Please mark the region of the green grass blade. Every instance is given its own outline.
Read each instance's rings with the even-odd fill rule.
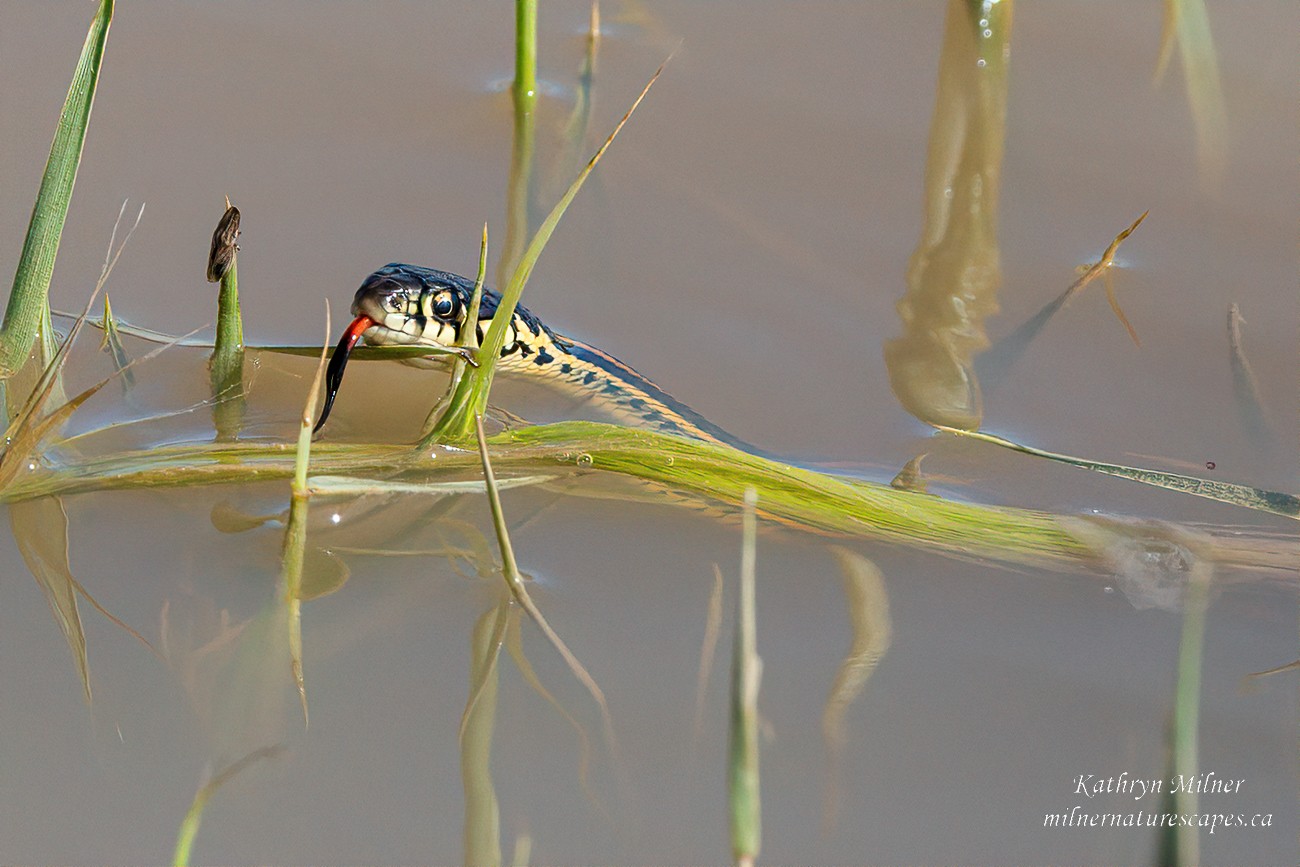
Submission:
[[[495,367],[505,340],[505,333],[510,324],[523,289],[536,263],[563,215],[590,174],[662,72],[662,65],[651,78],[627,112],[569,187],[536,232],[502,292],[502,298],[478,353],[479,366],[468,371],[452,396],[449,407],[431,433],[421,444],[427,445],[429,441],[460,442],[472,439],[476,417],[485,413]]]
[[[326,314],[325,337],[315,374],[305,402],[295,454],[290,506],[283,549],[280,584],[287,617],[288,641],[292,676],[299,695],[305,726],[309,724],[303,665],[301,623],[301,604],[303,596],[303,571],[307,533],[308,506],[311,494],[308,484],[308,469],[311,451],[311,436],[317,401],[325,369],[330,332],[330,315],[327,301]]]
[[[512,84],[513,128],[511,159],[508,177],[505,240],[497,271],[497,284],[502,287],[516,268],[524,252],[526,240],[529,236],[533,194],[533,180],[536,162],[537,46],[537,0],[515,0],[515,76]]]
[[[113,0],[101,0],[88,32],[60,117],[18,264],[0,332],[0,376],[7,377],[21,366],[38,334],[42,337],[42,358],[47,359],[53,354],[53,339],[48,294],[58,248],[74,185],[89,122],[114,5]]]
[[[242,427],[245,405],[243,390],[243,373],[245,352],[241,310],[238,292],[237,257],[240,213],[227,199],[225,211],[214,233],[208,265],[209,280],[216,276],[220,282],[217,325],[214,348],[209,364],[210,384],[213,397],[213,418],[218,438],[223,441],[234,440]]]
[[[734,863],[752,866],[761,848],[761,813],[757,702],[763,664],[756,651],[755,567],[756,563],[756,491],[750,487],[744,494],[742,560],[738,612],[732,663],[731,708],[729,735],[729,809],[732,852]]]
[[[980,440],[1029,455],[1090,470],[1098,473],[1120,477],[1151,486],[1213,500],[1294,519],[1300,519],[1300,498],[1293,495],[1232,483],[1215,481],[1186,475],[1094,461],[1041,450],[1019,444],[991,434],[937,426],[941,430],[961,436]]]
[[[447,387],[443,395],[429,413],[422,432],[420,441],[422,445],[429,444],[442,418],[453,404],[457,394],[461,393],[461,383],[469,366],[468,357],[456,357],[452,364],[452,373]],[[484,222],[477,273],[464,321],[470,323],[478,323],[486,272],[488,244],[488,224]],[[477,327],[462,328],[458,349],[476,353],[479,347]]]

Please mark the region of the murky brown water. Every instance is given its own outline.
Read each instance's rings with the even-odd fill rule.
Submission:
[[[606,4],[589,153],[668,52],[674,60],[562,223],[524,299],[553,326],[611,351],[735,434],[780,454],[844,462],[884,481],[921,450],[937,494],[1072,513],[1104,512],[1290,534],[1294,524],[950,439],[936,441],[894,398],[882,348],[903,331],[895,310],[923,224],[926,161],[944,25],[944,4]],[[260,514],[285,508],[287,485],[69,497],[72,571],[101,602],[169,653],[167,666],[84,605],[96,702],[87,710],[65,643],[11,540],[0,543],[0,862],[98,863],[163,860],[204,771],[276,742],[288,752],[247,770],[212,799],[194,850],[198,862],[458,862],[464,811],[457,732],[468,689],[470,628],[499,590],[434,556],[386,558],[348,552],[349,584],[303,609],[311,728],[303,731],[281,646],[257,637],[279,568],[279,524],[232,536],[213,529],[214,505]],[[1152,214],[1120,251],[1114,286],[1143,343],[1136,349],[1095,284],[1056,315],[1006,373],[982,379],[983,427],[1047,449],[1295,491],[1295,143],[1298,139],[1294,3],[1211,7],[1226,110],[1226,158],[1218,185],[1205,185],[1178,55],[1160,87],[1150,84],[1160,42],[1160,3],[1021,5],[1014,24],[997,230],[1002,276],[986,335],[996,344],[1052,300],[1144,209]],[[202,260],[225,193],[245,215],[239,275],[251,343],[319,342],[325,297],[340,311],[363,276],[391,259],[473,273],[482,221],[501,238],[510,147],[511,14],[507,5],[131,3],[120,6],[53,288],[56,307],[79,307],[93,283],[122,198],[148,201],[144,220],[108,285],[116,313],[135,324],[181,333],[214,317]],[[1161,777],[1182,618],[1174,611],[1134,608],[1111,576],[1016,569],[858,543],[885,575],[894,641],[847,718],[835,828],[822,830],[827,774],[821,708],[852,638],[838,569],[824,539],[781,530],[760,538],[758,592],[763,714],[765,862],[1152,862],[1156,838],[1150,829],[1043,829],[1044,812],[1159,810],[1153,799],[1076,795],[1078,775]],[[519,835],[531,836],[533,863],[725,862],[725,656],[717,663],[698,741],[693,738],[696,673],[714,562],[735,575],[738,529],[685,509],[521,491],[505,495],[517,549],[544,612],[606,691],[622,753],[617,767],[597,744],[586,795],[573,728],[504,660],[492,760],[506,858]],[[1296,686],[1293,672],[1239,690],[1242,676],[1295,659],[1295,593],[1228,571],[1208,615],[1199,767],[1244,783],[1239,794],[1202,795],[1202,811],[1272,815],[1272,828],[1225,828],[1201,837],[1202,862],[1277,863],[1297,858]],[[24,1],[0,8],[0,269],[15,263],[52,129],[91,12],[88,4]],[[357,365],[337,408],[332,437],[412,437],[435,391],[425,371]],[[541,11],[541,167],[558,162],[589,12],[581,3],[552,3]],[[110,388],[73,419],[73,433],[201,401],[208,381],[201,354],[183,351],[136,371],[140,384],[125,406]],[[319,507],[312,539],[322,545],[433,547],[437,541],[403,502],[370,518]],[[306,362],[265,356],[253,390],[252,432],[288,438],[311,370]],[[1246,318],[1244,341],[1267,411],[1268,438],[1251,437],[1235,402],[1224,318],[1235,301]],[[589,698],[532,628],[523,642],[542,681],[599,742],[599,717]],[[96,449],[208,435],[206,409],[161,426],[104,435]],[[536,420],[565,417],[568,406],[527,384],[504,382],[495,400]],[[423,403],[376,422],[391,390]],[[469,499],[455,517],[486,530],[485,504]],[[77,357],[87,379],[108,362],[85,351]],[[249,621],[229,644],[206,643]]]

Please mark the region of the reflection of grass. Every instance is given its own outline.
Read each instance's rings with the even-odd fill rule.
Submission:
[[[308,483],[308,467],[310,458],[312,431],[318,397],[325,368],[330,332],[330,319],[327,307],[325,340],[300,420],[298,443],[295,451],[289,513],[286,525],[281,568],[281,595],[284,602],[291,673],[298,691],[305,725],[309,719],[302,662],[301,609],[304,559],[307,531],[308,506],[311,493]]]
[[[756,513],[757,493],[753,488],[747,488],[744,493],[742,558],[733,654],[730,702],[728,790],[732,853],[735,864],[752,866],[762,847],[759,743],[758,739],[759,721],[757,702],[763,665],[756,648],[756,616],[755,583],[757,521]]]
[[[1227,156],[1227,129],[1226,108],[1216,50],[1211,32],[1207,7],[1204,0],[1165,0],[1161,43],[1155,76],[1157,83],[1162,79],[1176,43],[1180,53],[1188,100],[1193,118],[1202,183],[1212,189],[1221,181]]]
[[[190,807],[182,821],[173,855],[172,863],[178,867],[184,867],[190,863],[194,841],[200,826],[203,812],[208,802],[224,784],[250,766],[258,761],[275,757],[283,751],[284,747],[278,745],[255,750],[221,771],[214,776],[197,791]]]
[[[1180,777],[1185,780],[1193,779],[1198,773],[1198,736],[1202,665],[1205,628],[1213,570],[1204,563],[1192,568],[1183,602],[1184,606],[1170,738],[1169,762],[1167,778]],[[1159,863],[1177,866],[1200,864],[1198,829],[1194,826],[1169,827],[1160,837]],[[1171,788],[1164,800],[1165,811],[1187,817],[1198,812],[1198,795],[1195,791],[1182,790],[1175,792]]]

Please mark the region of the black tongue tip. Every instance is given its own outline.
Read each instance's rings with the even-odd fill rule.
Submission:
[[[374,323],[368,316],[359,316],[345,331],[335,349],[327,369],[325,379],[325,400],[320,416],[313,429],[313,436],[319,432],[328,418],[341,384],[346,366],[351,353],[362,332]]]

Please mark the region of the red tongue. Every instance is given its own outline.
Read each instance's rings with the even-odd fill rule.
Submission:
[[[336,347],[326,372],[325,385],[326,389],[325,402],[320,416],[313,430],[313,435],[321,429],[329,415],[340,385],[348,359],[356,343],[363,332],[376,323],[369,317],[363,314],[357,317],[344,332]]]

